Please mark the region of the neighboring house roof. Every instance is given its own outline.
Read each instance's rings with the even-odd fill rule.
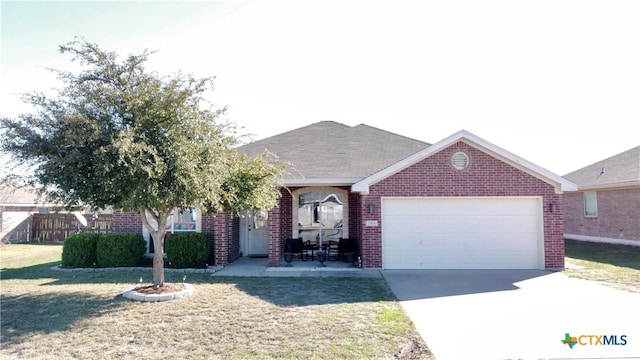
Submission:
[[[280,161],[291,165],[284,179],[285,185],[291,186],[316,185],[324,183],[334,185],[350,185],[383,169],[429,146],[427,143],[362,124],[352,127],[332,121],[323,121],[241,146],[237,150],[250,156],[254,156],[266,150],[276,155]]]
[[[0,184],[0,205],[5,206],[14,206],[37,205],[44,205],[43,201],[38,196],[37,190],[32,188],[17,185],[2,181]]]
[[[558,193],[565,191],[571,191],[577,188],[575,184],[547,170],[524,159],[493,144],[465,130],[462,130],[394,164],[390,167],[384,169],[360,181],[352,186],[352,191],[367,194],[370,186],[452,145],[460,141],[491,155],[509,164],[514,167],[554,186]]]
[[[634,186],[640,186],[640,146],[638,146],[570,173],[563,177],[577,184],[579,190],[599,189],[616,188]]]

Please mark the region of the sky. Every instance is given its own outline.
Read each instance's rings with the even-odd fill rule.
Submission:
[[[58,52],[58,46],[80,37],[123,56],[140,53],[145,49],[156,50],[146,68],[168,75],[181,71],[199,76],[216,76],[213,102],[229,108],[224,119],[235,123],[257,140],[327,119],[352,126],[364,124],[433,144],[463,129],[561,176],[640,144],[640,2],[631,0],[443,1],[331,1],[153,1],[89,1],[0,1],[0,6],[0,117],[14,117],[33,110],[20,101],[20,94],[35,91],[55,94],[56,78],[47,68],[71,70],[77,65]]]

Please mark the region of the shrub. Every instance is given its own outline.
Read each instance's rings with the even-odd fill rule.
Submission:
[[[169,236],[165,239],[166,245],[166,250],[167,258],[171,265],[178,268],[200,268],[205,266],[208,257],[209,249],[209,241],[206,235],[201,233],[177,233]]]
[[[97,266],[96,251],[96,245],[99,234],[89,233],[74,234],[66,238],[63,245],[62,258],[62,267],[69,267],[88,268]]]
[[[146,243],[141,234],[113,233],[102,234],[97,242],[96,249],[96,258],[99,267],[128,267],[137,266],[142,258],[146,250]]]

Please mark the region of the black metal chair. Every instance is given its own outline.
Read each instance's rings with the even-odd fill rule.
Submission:
[[[284,249],[285,261],[288,253],[293,258],[294,255],[300,255],[301,260],[306,261],[304,257],[304,247],[302,238],[290,238],[285,240]]]
[[[338,243],[337,250],[339,259],[348,262],[353,262],[358,252],[358,246],[357,239],[351,238],[340,238]]]
[[[313,262],[314,258],[314,253],[316,249],[314,245],[312,245],[310,240],[306,240],[308,241],[303,242],[303,248],[302,261],[306,261],[310,258]]]
[[[340,256],[339,251],[339,241],[333,240],[329,240],[327,246],[327,259],[330,261],[335,261],[339,260]]]

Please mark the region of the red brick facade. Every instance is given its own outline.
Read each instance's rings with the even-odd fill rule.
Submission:
[[[562,196],[556,193],[553,186],[481,151],[461,142],[459,142],[390,177],[385,179],[370,187],[369,195],[363,197],[360,207],[362,213],[361,248],[364,267],[378,268],[382,266],[382,243],[380,227],[365,227],[364,222],[368,220],[376,220],[381,224],[381,197],[392,196],[439,196],[443,197],[482,196],[543,196],[544,246],[545,268],[564,269],[564,250],[562,204]],[[465,169],[460,171],[453,168],[450,161],[451,155],[458,151],[464,151],[470,156],[470,165]],[[374,204],[374,213],[369,215],[368,204]],[[555,212],[551,213],[549,204],[555,204]]]
[[[203,214],[201,221],[201,232],[209,235],[211,243],[209,260],[212,265],[226,265],[230,262],[236,261],[239,256],[239,223],[238,218],[226,213],[214,215]],[[139,214],[135,212],[126,212],[115,210],[113,216],[113,232],[141,232],[143,225]]]
[[[573,192],[564,194],[563,199],[565,209],[564,216],[564,234],[601,238],[637,241],[640,245],[640,222],[638,218],[640,211],[640,188],[625,188],[627,189],[595,190],[597,199],[597,209],[598,213],[596,217],[587,217],[584,213],[584,192]]]
[[[368,196],[350,192],[350,187],[340,187],[349,191],[349,236],[359,240],[363,267],[372,268],[382,268],[382,240],[381,227],[365,227],[366,220],[374,220],[381,224],[381,197],[399,197],[436,196],[440,197],[523,196],[542,197],[544,231],[544,267],[551,269],[564,269],[563,206],[562,195],[556,193],[554,186],[546,182],[460,141],[397,173],[370,186]],[[216,265],[225,265],[238,259],[240,249],[239,220],[227,213],[214,216],[202,215],[202,231],[213,233],[214,242],[212,252]],[[293,193],[297,187],[282,191],[276,207],[269,211],[269,266],[279,266],[284,239],[291,237],[293,225]],[[114,213],[114,228],[118,231],[139,231],[142,227],[138,214]],[[469,155],[470,163],[465,170],[455,170],[451,164],[451,154],[461,150]],[[373,204],[373,214],[368,208]]]
[[[135,212],[124,212],[120,210],[115,210],[112,217],[113,227],[113,232],[129,232],[134,233],[141,232],[143,227],[141,219],[139,213]]]

